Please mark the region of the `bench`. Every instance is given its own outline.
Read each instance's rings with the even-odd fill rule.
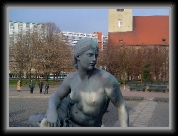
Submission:
[[[146,85],[137,85],[137,90],[143,91],[143,93],[146,89]]]
[[[159,81],[158,84],[159,85],[163,85],[167,83],[163,81]]]
[[[130,91],[135,90],[141,91],[145,91],[146,87],[146,85],[137,85],[133,84],[131,85],[130,86]]]
[[[132,82],[128,82],[129,87],[131,85],[137,85],[137,82],[135,81],[130,81]]]
[[[144,100],[144,97],[131,96],[123,96],[125,100]]]
[[[148,90],[149,92],[154,91],[162,91],[164,94],[167,89],[168,89],[166,85],[165,86],[155,85],[149,85]]]
[[[130,91],[135,90],[137,89],[137,85],[135,84],[131,84],[129,85]]]
[[[143,82],[144,85],[148,85],[152,84],[152,82]]]
[[[161,98],[157,97],[152,100],[155,101],[159,102],[160,101],[165,102],[169,102],[169,98]]]

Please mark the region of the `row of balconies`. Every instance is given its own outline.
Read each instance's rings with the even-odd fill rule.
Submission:
[[[67,36],[71,36],[82,37],[90,37],[97,38],[97,34],[90,34],[82,33],[68,32],[63,31],[62,34]]]

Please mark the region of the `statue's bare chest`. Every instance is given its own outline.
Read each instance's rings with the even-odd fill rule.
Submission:
[[[82,82],[76,79],[77,80],[74,80],[71,84],[71,93],[70,95],[71,99],[75,101],[76,102],[81,103],[79,102],[86,103],[87,105],[98,104],[102,101],[103,98],[104,88],[100,82],[100,81],[93,80],[89,80],[83,81]]]

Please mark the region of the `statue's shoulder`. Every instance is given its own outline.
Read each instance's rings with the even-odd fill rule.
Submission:
[[[97,68],[97,72],[101,79],[106,82],[110,82],[113,81],[111,82],[116,81],[117,83],[117,79],[110,73],[102,69]]]
[[[66,78],[67,80],[71,80],[75,78],[78,72],[73,72],[69,74],[68,74]]]
[[[69,74],[64,78],[64,79],[62,83],[62,84],[67,86],[70,85],[71,82],[73,81],[77,74],[77,72],[73,72]]]
[[[110,73],[102,69],[98,68],[97,67],[96,71],[99,76],[103,79],[107,79],[112,77],[113,75]]]

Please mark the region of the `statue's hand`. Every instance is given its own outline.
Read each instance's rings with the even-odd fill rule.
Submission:
[[[50,127],[57,127],[57,122],[58,116],[57,109],[53,109],[52,111],[52,109],[48,109],[47,111],[46,118],[47,125]]]

